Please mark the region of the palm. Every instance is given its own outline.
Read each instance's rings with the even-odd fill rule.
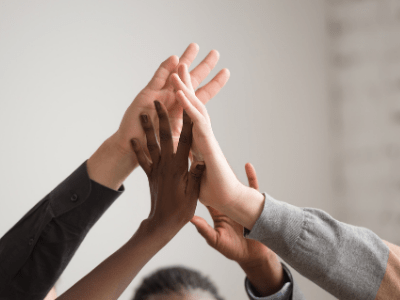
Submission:
[[[247,239],[243,236],[244,227],[216,209],[209,206],[207,206],[214,223],[214,228],[211,227],[203,218],[196,216],[192,219],[192,222],[196,227],[199,232],[206,240],[210,246],[211,246],[228,258],[238,262],[239,263],[247,263],[252,261],[256,261],[261,258],[270,257],[274,252],[258,241]],[[249,182],[249,186],[258,190],[258,183],[254,167],[250,164],[246,164],[246,172]],[[204,177],[201,181],[203,186]]]
[[[184,63],[190,65],[198,53],[198,46],[195,44],[190,44],[179,60],[176,56],[172,56],[162,63],[147,86],[140,92],[126,111],[120,126],[117,132],[119,143],[124,152],[131,152],[130,141],[132,138],[136,138],[143,142],[145,141],[145,136],[140,124],[139,115],[143,113],[147,113],[153,121],[156,130],[158,133],[158,121],[153,103],[154,99],[164,104],[168,111],[175,148],[176,149],[182,127],[182,109],[176,100],[174,89],[169,79],[171,75],[177,71],[178,63]],[[208,83],[196,91],[196,93],[204,104],[214,97],[225,84],[229,78],[229,74],[223,69]],[[202,62],[191,71],[193,87],[197,88],[200,84],[208,75],[215,66],[219,58],[219,53],[213,49]]]
[[[214,229],[216,233],[215,243],[214,248],[228,258],[240,263],[243,262],[248,261],[249,258],[256,259],[260,257],[265,257],[266,253],[271,250],[259,242],[254,240],[250,240],[243,237],[243,226],[242,226],[217,210],[210,207],[209,210],[214,222]]]

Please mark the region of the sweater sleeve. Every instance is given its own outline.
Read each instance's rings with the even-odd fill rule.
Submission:
[[[286,262],[301,274],[315,283],[339,299],[355,299],[372,300],[376,298],[387,269],[390,250],[387,244],[369,229],[349,225],[336,220],[322,210],[310,208],[301,208],[276,200],[265,193],[264,209],[251,231],[246,233],[246,237],[260,241],[276,253]],[[400,299],[400,294],[391,295],[392,299]],[[399,274],[399,267],[393,272]],[[389,277],[388,282],[394,282]]]

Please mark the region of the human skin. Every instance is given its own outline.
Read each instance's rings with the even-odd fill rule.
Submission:
[[[132,139],[131,144],[140,165],[148,176],[151,195],[151,208],[148,218],[143,221],[136,232],[129,241],[92,271],[57,299],[62,300],[76,299],[95,300],[112,300],[118,298],[146,263],[174,237],[184,225],[188,223],[194,215],[200,188],[201,178],[205,168],[204,163],[194,163],[188,172],[188,159],[192,138],[192,126],[190,118],[184,114],[182,131],[178,147],[175,153],[167,109],[162,103],[155,101],[155,105],[159,121],[160,146],[157,142],[153,125],[147,114],[140,115],[141,123],[147,138],[147,143],[152,161],[146,156],[144,148],[139,139]]]
[[[247,239],[243,236],[244,227],[216,209],[207,206],[214,223],[214,228],[209,225],[204,219],[195,215],[191,221],[196,227],[199,233],[204,237],[208,244],[226,257],[238,263],[244,271],[252,285],[262,297],[273,295],[283,287],[285,281],[283,268],[276,254],[263,244],[255,240]],[[258,181],[254,167],[249,162],[245,167],[246,173],[250,187],[257,190],[259,189]]]
[[[172,74],[176,73],[179,64],[183,63],[190,65],[197,55],[199,48],[197,44],[191,43],[179,59],[176,55],[170,57],[162,63],[150,81],[136,97],[124,114],[122,121],[117,131],[103,143],[89,159],[87,163],[88,174],[91,179],[103,185],[116,190],[122,185],[125,180],[138,165],[137,159],[133,152],[129,141],[133,138],[138,139],[141,143],[145,143],[145,136],[140,126],[139,115],[142,112],[147,114],[153,121],[156,131],[158,128],[158,121],[156,117],[156,112],[152,101],[157,100],[164,104],[169,114],[174,147],[176,149],[179,137],[182,127],[182,109],[176,100],[174,88],[170,80]],[[222,69],[213,79],[203,86],[196,90],[196,96],[205,104],[221,90],[228,80],[230,75],[228,69]],[[194,89],[198,87],[214,68],[219,60],[219,53],[215,50],[213,50],[190,72],[192,84]]]
[[[204,104],[199,100],[195,93],[191,82],[191,78],[186,65],[182,63],[178,69],[178,74],[171,74],[171,81],[177,91],[176,97],[182,108],[186,110],[193,122],[193,137],[196,148],[195,160],[203,160],[207,166],[202,182],[202,187],[200,193],[200,200],[204,205],[213,207],[229,217],[246,228],[250,231],[263,210],[264,196],[258,191],[242,184],[237,178],[230,167],[212,131],[210,119]]]

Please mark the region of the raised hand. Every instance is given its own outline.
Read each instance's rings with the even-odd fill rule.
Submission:
[[[171,56],[161,64],[151,80],[147,85],[137,96],[126,111],[118,130],[102,144],[98,150],[90,157],[87,164],[88,172],[91,179],[101,184],[113,189],[118,189],[129,175],[138,165],[137,159],[132,150],[130,143],[131,138],[135,138],[144,144],[146,140],[139,121],[139,114],[142,112],[146,113],[154,122],[155,129],[158,133],[158,121],[153,104],[153,100],[158,100],[164,104],[169,114],[174,147],[176,149],[182,126],[182,108],[176,101],[174,88],[170,81],[171,75],[177,72],[179,63],[184,63],[190,65],[195,58],[199,50],[198,45],[193,43],[189,45],[179,60],[177,56]],[[216,95],[229,79],[229,71],[223,68],[213,79],[202,87],[196,90],[196,95],[205,105],[212,97]],[[219,54],[216,50],[212,50],[191,72],[191,83],[193,88],[196,89],[216,65],[219,59]]]
[[[171,79],[172,83],[177,91],[177,99],[179,103],[187,112],[193,122],[193,137],[196,148],[195,159],[205,161],[207,168],[202,181],[202,187],[200,193],[200,200],[204,205],[212,207],[220,211],[229,216],[234,220],[247,228],[251,229],[263,209],[264,196],[257,191],[243,185],[236,177],[224,156],[212,131],[210,119],[204,104],[197,97],[191,85],[190,75],[186,65],[183,64],[179,66],[178,74],[172,74]]]
[[[157,100],[164,104],[169,114],[172,134],[175,150],[177,145],[182,126],[182,109],[176,101],[174,88],[170,81],[170,75],[177,72],[178,64],[182,64],[190,65],[197,55],[199,48],[197,44],[191,43],[179,59],[176,55],[170,57],[162,63],[147,86],[139,93],[125,113],[120,126],[115,136],[119,146],[122,152],[130,153],[130,139],[136,138],[143,142],[145,136],[141,134],[140,125],[138,119],[139,113],[146,113],[154,122],[156,131],[158,127],[158,122],[152,101]],[[222,69],[211,81],[196,91],[197,97],[205,104],[218,93],[228,80],[230,75],[228,69]],[[191,84],[195,90],[214,68],[219,60],[219,54],[216,50],[212,50],[199,65],[194,68],[191,72]]]
[[[276,254],[267,247],[258,241],[244,238],[243,233],[244,227],[227,216],[212,207],[207,207],[214,222],[214,229],[201,217],[195,216],[191,221],[196,227],[199,233],[204,237],[208,244],[229,259],[236,261],[246,273],[251,283],[262,296],[267,296],[275,293],[281,289],[284,283],[284,277],[283,268]],[[258,190],[258,182],[254,167],[249,162],[245,167],[250,187]]]
[[[183,126],[176,154],[174,150],[171,129],[166,108],[162,103],[155,101],[155,106],[159,121],[160,145],[157,141],[154,128],[151,120],[147,114],[141,114],[140,118],[147,140],[147,145],[152,161],[146,155],[139,139],[132,139],[131,144],[141,166],[148,176],[151,194],[151,210],[148,218],[143,221],[136,232],[129,241],[57,299],[64,300],[84,299],[89,300],[117,300],[123,292],[147,262],[173,238],[180,229],[193,218],[200,189],[201,178],[205,167],[204,163],[194,163],[188,173],[188,157],[190,150],[192,138],[192,124],[188,115],[183,114]]]
[[[192,124],[189,116],[183,111],[183,126],[177,150],[175,154],[173,143],[170,124],[167,111],[164,105],[158,101],[154,102],[159,121],[159,126],[160,146],[157,141],[155,131],[152,121],[147,114],[141,114],[140,118],[142,126],[146,135],[147,143],[147,147],[151,158],[151,162],[141,145],[139,140],[135,139],[132,140],[132,146],[137,157],[140,165],[148,176],[151,195],[151,210],[147,221],[153,228],[162,228],[166,233],[170,232],[173,236],[184,225],[192,219],[195,211],[200,190],[201,177],[205,168],[204,163],[200,162],[193,164],[188,172],[188,157],[190,150],[192,139]]]

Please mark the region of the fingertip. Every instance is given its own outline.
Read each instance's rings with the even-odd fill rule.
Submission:
[[[196,51],[199,51],[199,45],[197,43],[193,42],[191,43],[190,43],[188,47],[194,48]]]
[[[178,65],[179,61],[179,57],[176,55],[171,55],[168,59],[169,61],[175,65]]]
[[[228,68],[224,68],[221,70],[225,76],[230,77],[230,72]]]
[[[220,58],[220,54],[218,50],[214,49],[210,51],[211,54],[215,56],[219,59]]]
[[[161,109],[161,105],[159,101],[158,100],[154,100],[154,105],[156,109],[156,110],[158,113]]]
[[[173,73],[171,76],[171,80],[174,85],[176,86],[180,84],[181,80],[178,74],[177,73]],[[179,73],[179,68],[178,71]]]

